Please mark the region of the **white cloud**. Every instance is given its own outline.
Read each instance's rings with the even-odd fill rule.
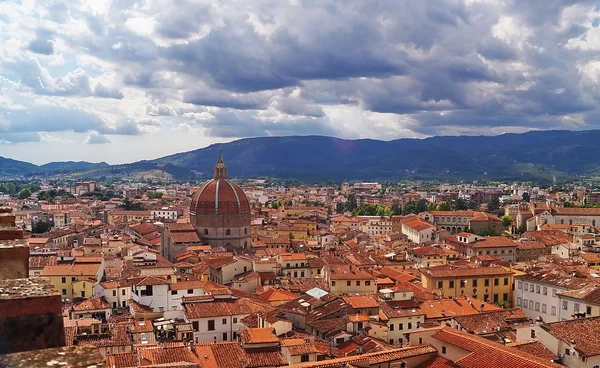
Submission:
[[[97,132],[91,132],[87,137],[84,142],[86,144],[105,144],[113,142],[111,140],[107,135],[101,134]]]

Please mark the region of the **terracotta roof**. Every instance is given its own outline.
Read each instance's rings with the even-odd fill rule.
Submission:
[[[272,302],[287,301],[292,300],[297,298],[297,295],[283,289],[270,288],[264,292],[258,294],[259,296],[267,301]]]
[[[130,279],[131,284],[138,286],[160,285],[165,285],[169,284],[169,281],[164,278],[157,277],[153,276],[142,276],[144,277],[139,277]]]
[[[501,308],[495,306],[477,299],[464,297],[460,297],[452,299],[443,299],[426,301],[420,304],[420,309],[425,312],[427,319],[456,317],[481,313],[481,306],[483,303],[483,311],[501,310]]]
[[[422,363],[415,368],[458,368],[459,366],[447,359],[440,356],[436,356]]]
[[[555,215],[582,216],[600,216],[600,208],[586,208],[566,207],[556,208],[552,210]]]
[[[128,352],[124,353],[114,353],[106,356],[108,367],[115,368],[122,368],[137,367],[139,362],[138,361],[137,352]]]
[[[51,276],[95,276],[98,271],[100,264],[75,264],[73,265],[51,265],[45,266],[43,270],[40,272],[40,276],[44,277]]]
[[[226,301],[212,301],[206,302],[184,303],[183,305],[186,316],[190,319],[196,319],[208,317],[244,315],[272,310],[271,305],[262,304],[247,298],[243,298],[239,299],[234,299]]]
[[[102,310],[103,309],[112,309],[109,303],[103,298],[91,298],[93,299],[88,299],[74,305],[73,304],[72,310],[75,311]]]
[[[494,331],[498,328],[503,329],[511,328],[515,320],[527,320],[530,318],[519,308],[514,308],[512,309],[506,309],[495,311],[481,312],[483,313],[455,317],[455,321],[464,329],[469,333],[480,334],[492,333]]]
[[[183,231],[179,232],[171,232],[170,235],[172,242],[176,244],[181,243],[201,243],[201,241],[198,235],[195,231]]]
[[[518,244],[506,237],[502,236],[490,236],[478,241],[473,243],[473,248],[480,248],[501,247],[516,247]]]
[[[273,343],[280,341],[275,335],[272,329],[268,328],[249,328],[241,330],[241,340],[243,344],[250,344]]]
[[[521,237],[534,239],[542,243],[547,246],[551,246],[572,243],[573,239],[572,235],[559,230],[542,230],[538,231],[529,231],[524,233]]]
[[[244,349],[244,355],[245,367],[248,368],[271,367],[286,366],[289,364],[282,354],[279,346],[276,347],[268,348],[258,348]]]
[[[375,297],[370,295],[366,295],[364,296],[343,296],[342,299],[347,303],[354,309],[373,308],[379,308],[379,303]]]
[[[593,318],[577,319],[552,323],[543,324],[540,326],[554,336],[568,344],[572,344],[574,349],[578,351],[580,355],[589,357],[600,355],[600,317],[591,317]]]
[[[475,277],[479,276],[483,277],[488,276],[492,276],[509,275],[513,273],[501,267],[482,267],[470,268],[454,267],[446,265],[431,267],[427,269],[423,270],[424,273],[436,278],[453,277]]]
[[[449,327],[445,327],[433,335],[434,338],[471,352],[460,359],[454,362],[461,367],[468,368],[496,368],[500,365],[513,368],[527,368],[564,367],[561,365],[552,363],[544,359],[524,352],[517,349],[493,342],[478,336],[469,334]]]
[[[329,279],[334,280],[375,280],[374,276],[364,271],[357,269],[353,270],[348,266],[333,265],[328,271],[329,273]]]
[[[204,281],[195,280],[191,281],[180,281],[173,283],[169,283],[169,290],[185,290],[198,289],[202,289],[206,291],[209,291],[213,289],[223,288],[225,286],[206,280]]]
[[[541,342],[537,341],[527,341],[523,342],[515,342],[507,344],[507,346],[513,347],[517,349],[536,356],[547,360],[558,361],[559,357],[552,352],[551,350],[544,346]]]
[[[600,287],[593,285],[589,285],[579,290],[572,290],[560,292],[558,294],[571,298],[581,300],[590,303],[600,305]]]

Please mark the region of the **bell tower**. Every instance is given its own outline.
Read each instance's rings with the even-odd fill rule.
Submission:
[[[215,166],[214,173],[214,179],[227,179],[227,168],[223,159],[222,152],[221,148],[220,150],[219,148],[219,156]]]

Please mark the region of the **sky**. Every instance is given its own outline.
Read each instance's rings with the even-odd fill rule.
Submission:
[[[600,125],[600,27],[600,2],[580,0],[335,0],[22,0],[0,0],[0,156],[41,164],[51,161],[79,160],[120,163],[153,158],[246,137],[292,135],[327,135],[351,139],[368,138],[387,140],[406,137],[420,138],[436,135],[490,135],[548,129],[597,129]]]

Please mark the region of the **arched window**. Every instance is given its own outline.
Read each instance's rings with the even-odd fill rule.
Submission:
[[[592,220],[592,226],[595,227],[596,225],[596,220],[594,220],[596,219]]]
[[[573,221],[572,219],[570,220],[569,221],[569,225],[572,225]]]
[[[244,241],[244,246],[246,249],[247,245],[247,241]]]
[[[244,233],[246,236],[247,232],[247,228],[244,228]]]
[[[561,219],[561,224],[564,224],[564,219]]]
[[[203,232],[204,235],[208,235],[209,233],[207,228],[205,228]]]
[[[229,236],[231,235],[231,230],[230,229],[226,229],[226,235]]]

